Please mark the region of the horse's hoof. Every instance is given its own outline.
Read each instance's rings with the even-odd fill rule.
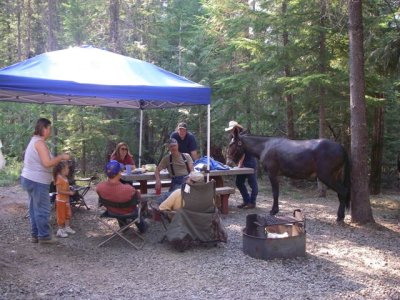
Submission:
[[[273,209],[270,211],[270,215],[272,215],[272,216],[277,214],[279,211],[279,209]]]
[[[342,225],[345,224],[344,219],[345,218],[338,218],[337,217],[336,222],[338,225]]]

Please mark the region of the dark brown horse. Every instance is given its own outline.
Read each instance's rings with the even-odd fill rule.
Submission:
[[[275,216],[279,211],[279,205],[278,201],[279,193],[279,187],[278,176],[281,175],[291,178],[298,179],[303,179],[316,177],[327,186],[337,192],[340,203],[337,214],[337,221],[343,221],[345,214],[345,208],[349,208],[350,202],[350,167],[348,157],[344,148],[339,144],[327,139],[297,140],[291,140],[279,137],[274,137],[256,136],[244,133],[235,132],[228,147],[227,156],[227,165],[237,164],[243,155],[245,150],[257,157],[268,175],[271,183],[273,196],[273,205],[270,214]]]

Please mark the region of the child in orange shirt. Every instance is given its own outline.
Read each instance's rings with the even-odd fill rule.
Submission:
[[[57,192],[56,201],[56,212],[57,218],[58,230],[56,236],[64,238],[68,237],[68,234],[74,234],[75,232],[70,226],[71,215],[70,198],[75,192],[70,190],[68,179],[69,167],[66,161],[61,161],[58,165],[54,167],[53,172],[54,181],[56,188]]]

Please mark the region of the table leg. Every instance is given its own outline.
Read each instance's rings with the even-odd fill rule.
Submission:
[[[220,207],[221,214],[227,215],[229,210],[228,205],[229,194],[222,194],[221,196],[220,194],[221,204],[221,209]]]
[[[214,179],[216,183],[216,187],[222,187],[224,186],[223,177],[221,176],[210,176],[210,179]]]
[[[140,186],[140,190],[141,194],[147,194],[148,190],[147,192],[147,180],[139,180]]]

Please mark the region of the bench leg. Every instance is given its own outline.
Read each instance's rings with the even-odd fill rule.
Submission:
[[[228,213],[228,204],[229,194],[222,194],[221,196],[220,194],[221,204],[221,208],[220,206],[221,214],[227,215]]]

